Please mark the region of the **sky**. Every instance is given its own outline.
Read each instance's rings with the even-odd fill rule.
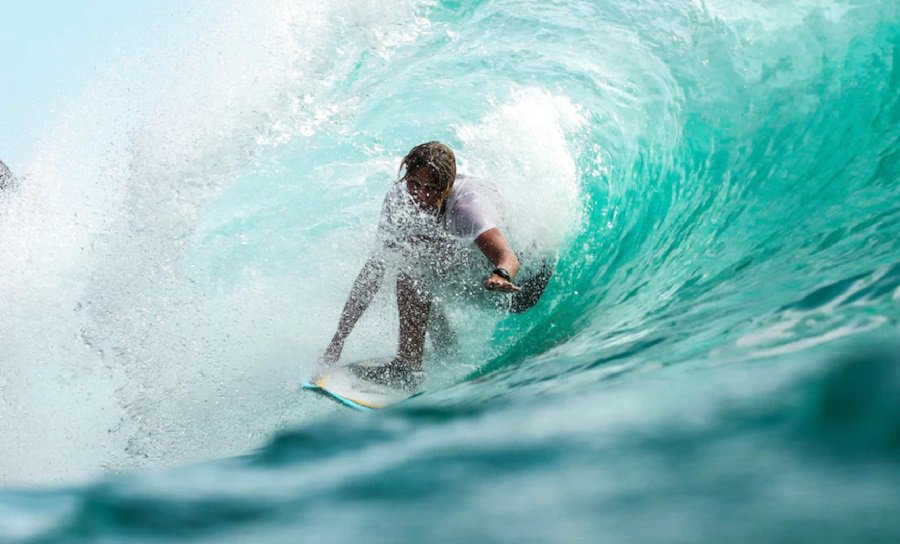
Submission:
[[[148,28],[156,24],[164,24],[169,8],[178,4],[173,0],[144,1],[100,0],[34,0],[27,2],[0,0],[2,19],[0,26],[0,72],[2,76],[0,95],[0,157],[17,175],[26,168],[39,148],[41,139],[85,87],[91,82],[93,74],[114,62],[134,43],[134,37],[146,34]]]

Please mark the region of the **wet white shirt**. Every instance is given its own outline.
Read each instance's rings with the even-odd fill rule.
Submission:
[[[407,191],[405,183],[397,183],[385,198],[379,223],[378,232],[379,240],[388,245],[419,239],[432,241],[451,236],[460,241],[472,242],[479,236],[490,229],[498,227],[501,218],[502,202],[499,194],[495,188],[477,179],[464,176],[457,176],[451,193],[446,200],[443,213],[439,215],[421,210]]]

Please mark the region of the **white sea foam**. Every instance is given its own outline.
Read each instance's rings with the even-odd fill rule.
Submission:
[[[510,226],[509,235],[515,247],[538,249],[539,253],[552,254],[559,250],[566,237],[579,225],[581,211],[577,170],[569,137],[585,123],[582,116],[575,105],[566,97],[553,95],[541,89],[526,88],[515,91],[509,101],[499,106],[478,123],[463,125],[457,132],[464,145],[460,153],[463,170],[492,180],[501,192],[507,208],[506,216]]]
[[[107,67],[87,66],[101,75],[84,95],[70,97],[68,112],[44,139],[19,192],[0,203],[0,300],[4,309],[0,342],[2,419],[0,423],[0,482],[35,483],[86,477],[105,467],[166,463],[245,450],[298,411],[294,389],[301,367],[295,360],[307,341],[296,339],[303,326],[274,318],[292,295],[266,281],[248,281],[226,294],[210,293],[193,283],[181,266],[201,205],[240,175],[258,167],[256,160],[264,150],[314,132],[352,109],[352,100],[332,101],[326,94],[364,50],[386,58],[427,24],[414,1],[262,2],[226,3],[212,0],[195,3],[172,15],[171,26],[150,28],[119,58],[109,58]],[[281,398],[262,409],[255,400],[269,394]]]

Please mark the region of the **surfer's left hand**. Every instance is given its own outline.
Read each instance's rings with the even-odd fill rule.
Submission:
[[[485,289],[506,292],[515,292],[520,290],[520,288],[511,282],[503,278],[496,274],[493,274],[484,280],[484,285]]]

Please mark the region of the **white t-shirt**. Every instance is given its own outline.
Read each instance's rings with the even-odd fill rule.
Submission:
[[[477,237],[501,224],[503,213],[502,199],[495,188],[477,179],[458,175],[441,214],[422,210],[407,191],[405,183],[397,183],[389,192],[385,199],[378,227],[378,237],[385,262],[422,282],[422,286],[446,300],[456,298],[471,300],[484,295],[481,280],[492,265],[473,242]]]
[[[417,240],[436,241],[453,237],[460,241],[472,242],[483,233],[498,226],[501,218],[502,202],[499,194],[495,188],[479,180],[463,176],[457,176],[451,193],[445,202],[443,214],[436,214],[421,209],[408,192],[404,183],[397,183],[385,197],[378,228],[378,238],[387,245],[413,243]]]

